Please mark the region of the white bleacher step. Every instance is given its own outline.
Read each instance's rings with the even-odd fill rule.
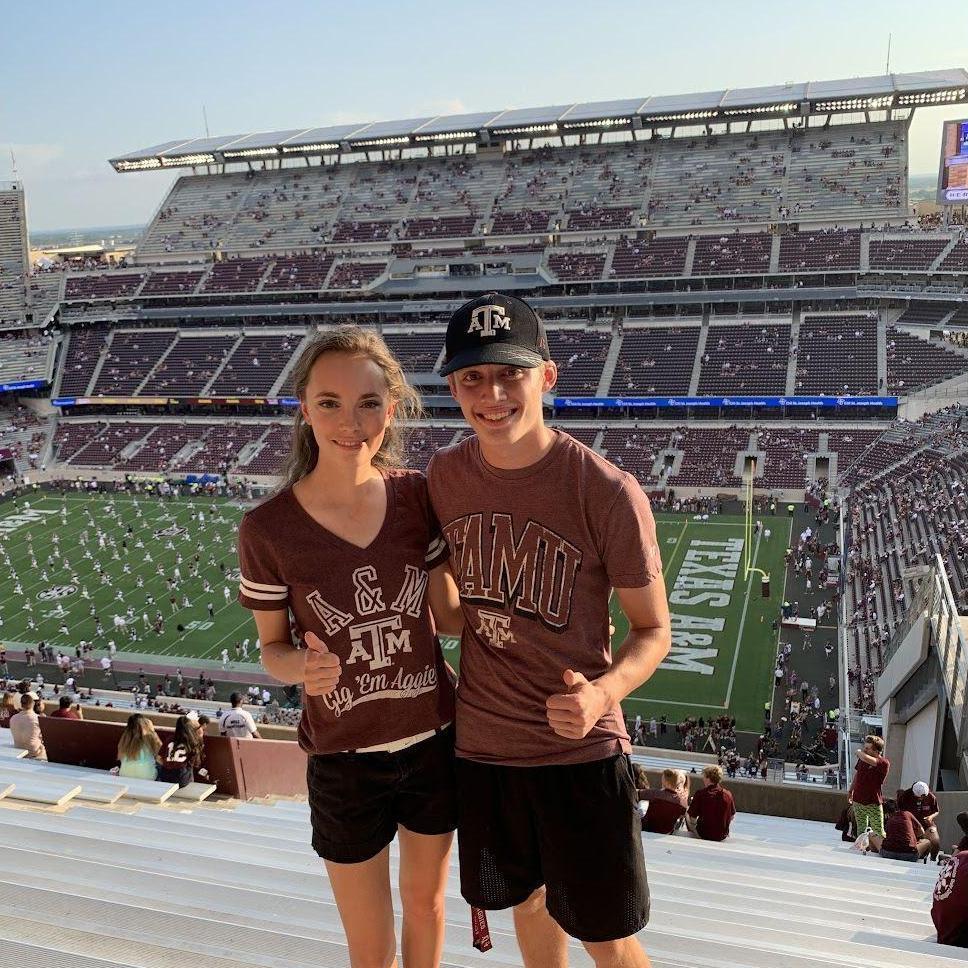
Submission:
[[[63,781],[34,779],[30,776],[26,776],[22,779],[18,778],[13,782],[13,789],[8,792],[5,800],[47,805],[52,806],[62,806],[80,793],[81,787],[68,781]]]
[[[172,794],[170,800],[195,802],[197,803],[203,801],[217,791],[217,786],[213,784],[209,784],[198,782],[193,782],[183,787],[177,788]]]
[[[69,787],[73,784],[77,786],[78,793],[68,799],[91,802],[108,805],[114,804],[124,795],[125,789],[119,787],[79,780],[63,776],[53,777],[45,774],[43,770],[30,771],[5,769],[0,763],[0,784],[11,784],[20,789],[24,784],[37,783],[47,784],[56,787]],[[19,795],[14,799],[23,799]]]
[[[653,921],[641,936],[657,968],[820,968],[823,964],[857,968],[898,968],[916,963],[921,968],[951,968],[965,962],[965,953],[931,943],[930,894],[938,870],[856,855],[833,844],[825,854],[814,830],[807,838],[811,846],[799,852],[795,843],[798,821],[758,818],[752,825],[737,817],[737,837],[718,845],[681,837],[659,838],[646,834],[645,845],[654,899]],[[308,822],[291,810],[251,803],[235,810],[214,806],[142,808],[136,815],[73,805],[66,814],[0,810],[0,835],[17,852],[9,857],[11,871],[26,869],[53,892],[68,892],[121,905],[114,912],[126,912],[129,897],[138,897],[151,930],[156,929],[154,911],[204,915],[213,923],[232,922],[302,938],[339,938],[338,916],[323,866],[308,846]],[[508,911],[490,917],[496,950],[479,962],[469,946],[468,909],[458,897],[456,857],[452,856],[447,885],[445,963],[455,965],[519,964]],[[224,899],[227,910],[207,912],[205,897]],[[395,845],[390,854],[391,878],[395,884],[400,852]],[[580,948],[574,947],[573,964],[589,965]],[[159,844],[165,844],[165,865],[158,867]],[[0,880],[17,885],[16,877],[0,873]],[[86,956],[91,950],[78,943],[73,950]],[[108,945],[103,954],[115,957],[119,951]],[[759,825],[763,842],[748,831]],[[232,958],[236,949],[217,953]],[[256,956],[249,963],[266,964]]]
[[[15,760],[19,759],[23,759],[27,757],[27,750],[14,747],[11,745],[4,745],[0,747],[0,763],[6,760],[11,759]]]
[[[127,788],[123,798],[149,803],[162,803],[172,797],[178,788],[176,784],[130,777],[117,776],[106,771],[66,764],[48,763],[42,768],[50,770],[58,775],[77,777],[79,782],[94,774],[96,783]]]
[[[128,961],[121,961],[99,957],[89,958],[72,953],[56,952],[39,943],[21,943],[5,939],[3,946],[4,957],[12,965],[16,965],[20,968],[131,968],[132,963]]]

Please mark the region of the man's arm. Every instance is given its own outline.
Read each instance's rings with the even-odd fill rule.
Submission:
[[[451,636],[460,636],[464,622],[457,586],[449,564],[446,561],[430,571],[428,586],[428,599],[437,630],[441,634]]]
[[[858,759],[872,766],[877,765],[878,761],[878,757],[870,755],[864,752],[864,750],[859,748],[856,752]]]
[[[581,673],[569,669],[564,671],[563,680],[568,692],[550,696],[546,704],[549,723],[556,734],[569,738],[580,739],[587,735],[604,714],[650,678],[671,648],[671,622],[663,577],[660,572],[650,584],[637,588],[614,589],[631,628],[610,669],[591,683]]]

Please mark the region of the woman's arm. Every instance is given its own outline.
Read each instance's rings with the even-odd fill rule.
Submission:
[[[289,624],[289,614],[287,610],[253,611],[262,646],[262,663],[267,672],[282,683],[289,684],[303,684],[308,695],[321,696],[332,692],[337,686],[341,672],[340,660],[336,654],[330,652],[324,642],[313,632],[307,631],[304,638],[308,648],[303,651],[293,644]]]
[[[261,652],[261,662],[266,671],[276,679],[285,684],[303,683],[305,654],[293,644],[290,631],[288,609],[267,611],[252,611],[262,645]]]
[[[432,570],[429,577],[428,598],[438,632],[445,635],[460,636],[464,622],[457,586],[448,562],[444,562]]]

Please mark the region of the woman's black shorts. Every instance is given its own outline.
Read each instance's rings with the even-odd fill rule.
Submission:
[[[454,730],[451,726],[436,735],[398,752],[342,753],[308,756],[307,781],[312,829],[312,846],[321,858],[338,863],[358,863],[371,859],[392,841],[399,825],[415,833],[433,835],[451,832],[456,828],[457,812],[454,767]]]
[[[495,911],[520,904],[542,885],[546,888],[545,901],[548,911],[568,935],[586,942],[616,941],[635,934],[649,922],[650,900],[642,843],[641,822],[629,757],[620,754],[606,759],[570,765],[522,767],[483,764],[460,758],[457,765],[460,810],[458,832],[462,895],[470,905]]]

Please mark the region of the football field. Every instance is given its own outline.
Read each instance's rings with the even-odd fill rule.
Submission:
[[[248,637],[252,660],[257,632],[250,614],[235,602],[238,580],[235,536],[244,508],[234,501],[204,498],[167,500],[126,494],[38,494],[0,505],[0,546],[10,562],[0,573],[0,640],[12,646],[43,641],[70,654],[83,638],[102,651],[113,638],[120,652],[214,660],[227,648],[234,663],[236,643]],[[691,714],[699,716],[734,715],[740,729],[758,729],[764,703],[770,699],[777,638],[771,626],[783,594],[783,554],[789,542],[791,518],[764,518],[773,534],[753,536],[753,564],[773,576],[772,599],[761,598],[759,575],[744,579],[744,528],[741,516],[719,516],[703,522],[689,516],[659,515],[656,519],[673,624],[673,650],[651,680],[625,701],[627,716],[667,716],[671,723]],[[616,646],[624,639],[628,627],[616,600],[612,600]],[[167,581],[177,567],[182,575],[173,606]],[[447,642],[448,658],[456,665],[456,643]],[[114,627],[115,615],[127,619],[124,628]],[[194,555],[199,554],[198,575],[192,575]],[[162,613],[160,631],[155,628],[156,612]],[[95,615],[104,631],[98,636]],[[106,540],[100,548],[99,530]]]

